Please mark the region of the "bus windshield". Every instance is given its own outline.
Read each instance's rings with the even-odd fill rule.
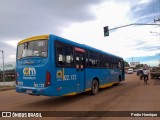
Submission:
[[[47,57],[48,45],[48,40],[44,39],[42,40],[36,40],[25,42],[19,45],[18,46],[17,55],[17,59],[19,59],[27,57]]]

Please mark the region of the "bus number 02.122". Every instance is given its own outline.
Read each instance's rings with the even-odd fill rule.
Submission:
[[[76,77],[78,76],[74,75],[64,75],[64,80],[76,80],[77,78]]]

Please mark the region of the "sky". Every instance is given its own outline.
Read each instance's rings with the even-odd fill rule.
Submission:
[[[12,62],[16,62],[16,48],[18,41],[19,41],[32,36],[47,34],[52,34],[66,38],[73,41],[91,46],[116,55],[124,58],[126,61],[131,62],[131,61],[145,63],[151,65],[158,65],[160,59],[159,55],[160,51],[160,26],[150,26],[139,25],[125,27],[120,29],[112,30],[111,29],[108,37],[104,37],[103,28],[104,27],[109,25],[109,29],[115,28],[121,26],[134,23],[156,24],[160,24],[160,22],[153,22],[160,17],[160,0],[0,0],[0,50],[4,50],[5,63]],[[0,65],[2,62],[2,56],[0,53]]]

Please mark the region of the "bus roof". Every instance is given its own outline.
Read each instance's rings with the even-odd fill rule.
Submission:
[[[26,42],[36,40],[42,39],[46,40],[44,39],[48,40],[49,36],[50,35],[42,35],[38,36],[35,36],[22,40],[19,42],[18,41],[18,45]]]

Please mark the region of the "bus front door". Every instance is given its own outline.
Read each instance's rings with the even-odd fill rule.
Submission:
[[[84,78],[85,71],[84,66],[85,68],[84,54],[83,52],[75,52],[76,62],[76,67],[77,81],[77,85],[76,83],[77,87],[77,93],[83,92],[85,87],[84,88],[85,80],[85,76]]]

